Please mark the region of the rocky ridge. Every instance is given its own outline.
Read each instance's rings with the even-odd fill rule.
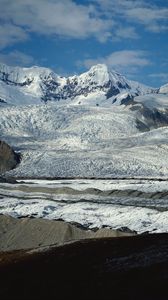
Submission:
[[[113,97],[112,102],[113,104],[116,100],[116,96],[119,95],[123,99],[129,99],[135,96],[142,95],[155,90],[139,83],[127,80],[124,76],[114,71],[109,70],[107,66],[103,64],[99,64],[93,67],[88,71],[78,76],[76,75],[68,77],[62,77],[56,74],[51,70],[46,68],[36,67],[26,68],[10,67],[0,63],[0,80],[1,84],[5,84],[7,88],[11,87],[27,95],[40,98],[43,102],[52,101],[57,101],[70,99],[71,100],[82,96],[85,98],[89,97],[93,94],[97,94],[105,99]],[[5,94],[1,95],[1,88],[0,91],[0,97],[3,102],[10,102],[10,99],[6,98]]]

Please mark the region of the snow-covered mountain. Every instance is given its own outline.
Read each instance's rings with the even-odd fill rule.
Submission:
[[[34,67],[28,68],[10,67],[0,63],[0,99],[1,103],[22,104],[38,104],[40,100],[45,102],[50,101],[54,101],[67,100],[73,102],[76,104],[99,104],[110,98],[109,103],[115,103],[123,101],[127,101],[131,99],[135,96],[147,94],[152,91],[152,89],[136,82],[130,81],[120,74],[109,70],[105,64],[99,64],[92,67],[89,71],[77,76],[77,75],[65,78],[56,74],[51,70],[46,68]]]
[[[164,94],[168,94],[168,83],[160,87],[159,92],[160,93]]]
[[[35,104],[40,103],[41,100],[47,101],[49,93],[50,93],[58,87],[62,86],[66,80],[57,75],[49,69],[45,68],[33,67],[29,68],[11,67],[7,66],[3,64],[0,64],[0,97],[1,101],[4,101],[11,104],[23,104],[21,105],[28,104]]]
[[[127,80],[124,76],[110,70],[104,65],[93,66],[89,71],[78,76],[62,77],[56,74],[49,69],[36,67],[24,68],[10,67],[0,64],[0,139],[8,143],[21,153],[22,157],[21,164],[14,170],[10,171],[10,175],[21,176],[76,177],[81,176],[85,177],[136,176],[168,176],[168,96],[166,85],[158,89],[152,89],[141,84]]]

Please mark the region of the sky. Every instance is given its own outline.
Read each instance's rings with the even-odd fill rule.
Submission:
[[[81,73],[87,70],[93,65],[100,63],[104,63],[108,65],[111,70],[114,70],[124,75],[129,79],[135,80],[154,87],[158,87],[168,82],[168,0],[67,0],[0,0],[0,62],[10,65],[27,67],[35,65],[51,68],[60,75],[68,76]]]

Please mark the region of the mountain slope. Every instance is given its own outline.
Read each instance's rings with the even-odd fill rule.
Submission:
[[[168,94],[168,83],[160,87],[159,92],[159,93]]]
[[[168,96],[167,92],[161,93],[162,89],[158,90],[151,89],[138,83],[127,80],[124,76],[110,70],[104,65],[93,66],[89,71],[77,76],[72,76],[68,78],[63,78],[53,73],[50,69],[34,67],[30,68],[12,68],[1,64],[0,69],[0,138],[5,141],[21,152],[22,156],[21,164],[16,169],[9,172],[10,175],[37,177],[41,176],[54,177],[106,177],[129,176],[168,176],[168,163],[167,159],[168,149],[167,143],[168,137]]]
[[[64,77],[59,76],[49,69],[45,68],[35,67],[28,68],[10,67],[0,63],[0,97],[2,103],[6,102],[13,105],[18,104],[24,105],[25,104],[38,104],[40,100],[45,102],[50,101],[68,100],[70,101],[74,100],[74,104],[87,104],[87,100],[91,104],[99,104],[107,99],[111,99],[109,103],[115,103],[117,100],[116,96],[120,96],[118,100],[127,99],[131,97],[148,93],[152,91],[152,89],[138,83],[127,80],[124,76],[108,69],[106,65],[100,64],[94,66],[88,71],[78,76]],[[96,102],[92,100],[96,98]]]

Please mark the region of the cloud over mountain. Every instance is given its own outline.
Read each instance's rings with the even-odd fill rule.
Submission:
[[[105,57],[99,57],[95,59],[91,59],[91,58],[86,59],[82,62],[78,62],[78,64],[82,64],[86,67],[90,67],[95,64],[99,63],[103,63],[108,65],[108,66],[116,69],[121,72],[125,72],[127,71],[131,72],[136,71],[136,68],[142,68],[151,64],[149,57],[148,59],[148,54],[146,51],[138,50],[123,50],[121,51],[116,51]]]

